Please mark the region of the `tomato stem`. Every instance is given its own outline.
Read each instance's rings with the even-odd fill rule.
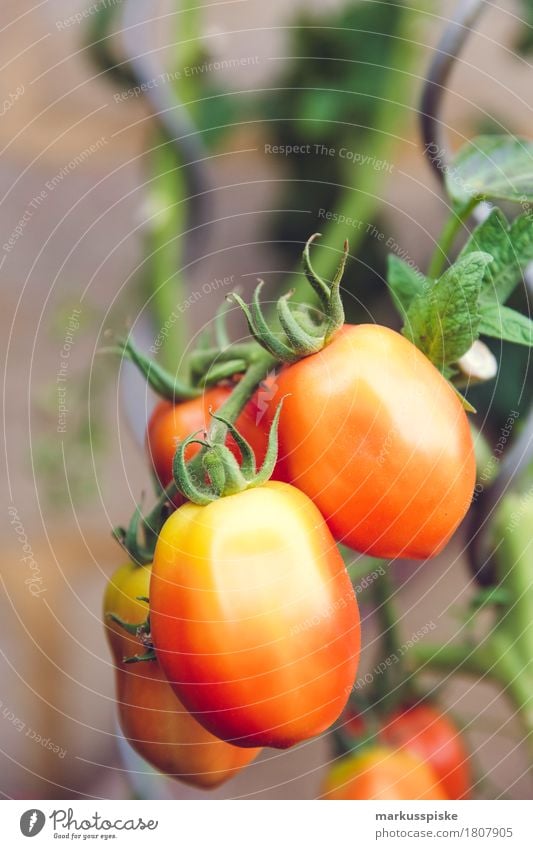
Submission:
[[[508,493],[500,503],[492,529],[496,546],[495,560],[496,571],[500,586],[508,591],[511,601],[507,606],[506,627],[515,637],[526,664],[533,656],[533,585],[531,577],[531,568],[533,564],[533,501],[524,495],[517,493]]]
[[[412,649],[409,655],[414,665],[422,672],[426,666],[429,670],[447,671],[450,675],[460,673],[469,674],[481,679],[489,678],[499,685],[515,705],[526,736],[531,753],[533,754],[533,658],[526,663],[518,649],[516,640],[506,633],[505,626],[499,625],[486,638],[481,644],[449,644],[445,645],[419,644]]]
[[[406,662],[406,656],[403,649],[398,627],[399,618],[393,598],[394,594],[388,570],[389,565],[388,561],[381,561],[385,568],[372,585],[372,594],[376,607],[376,614],[379,622],[382,650],[380,654],[384,659],[384,670],[374,677],[373,688],[370,700],[379,713],[388,713],[399,705],[409,700],[413,694],[410,670]]]
[[[195,381],[200,381],[216,367],[220,365],[225,364],[229,361],[240,360],[244,361],[245,365],[240,371],[245,371],[248,364],[254,361],[261,349],[259,345],[254,341],[250,342],[213,347],[209,347],[203,350],[194,351],[190,356],[188,361],[192,378]],[[235,374],[236,370],[231,373]]]
[[[217,417],[213,418],[209,432],[209,443],[224,443],[227,435],[227,425],[224,419],[234,423],[253,395],[259,385],[273,368],[279,364],[277,359],[257,346],[253,359],[244,375],[238,382],[227,399],[217,411]]]
[[[174,403],[178,401],[196,398],[202,394],[201,388],[191,386],[173,375],[156,361],[144,354],[134,343],[130,334],[126,339],[119,339],[116,347],[112,349],[124,359],[128,359],[137,367],[153,390],[160,396]]]
[[[430,261],[427,274],[431,279],[437,279],[443,272],[447,263],[457,235],[460,230],[465,224],[474,209],[481,200],[477,197],[471,198],[461,206],[454,208],[447,219],[437,243],[435,250]]]
[[[151,219],[148,245],[149,259],[149,281],[152,291],[153,310],[157,334],[175,312],[177,304],[185,299],[185,289],[183,273],[180,269],[183,265],[183,233],[186,228],[183,198],[186,193],[182,172],[183,164],[179,160],[172,142],[164,132],[157,135],[157,142],[151,152],[153,173],[149,186],[149,201],[156,211]],[[173,332],[166,336],[160,354],[165,365],[170,367],[179,361],[186,347],[185,324],[179,321],[173,326]]]

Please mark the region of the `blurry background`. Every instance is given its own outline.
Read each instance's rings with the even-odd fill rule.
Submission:
[[[392,251],[423,269],[447,209],[424,157],[417,132],[416,105],[429,56],[454,2],[381,2],[221,0],[202,5],[186,0],[123,3],[118,0],[3,0],[0,16],[0,342],[3,364],[4,482],[0,682],[0,791],[14,798],[199,795],[183,786],[154,777],[120,745],[115,724],[112,670],[100,620],[102,588],[122,556],[110,533],[113,526],[126,521],[150,480],[141,442],[149,400],[130,373],[119,384],[117,362],[99,351],[109,342],[105,332],[133,326],[138,339],[149,347],[174,309],[181,318],[159,355],[170,362],[211,318],[229,287],[240,285],[247,295],[258,276],[273,288],[294,277],[303,241],[317,229],[326,234],[319,262],[327,263],[348,236],[353,254],[345,280],[351,317],[394,323],[383,280],[386,255]],[[506,1],[488,9],[454,71],[444,113],[453,147],[476,132],[505,129],[531,137],[530,3]],[[462,724],[484,779],[475,788],[479,797],[532,795],[519,733],[504,697],[488,685],[454,679],[441,693]],[[461,534],[437,561],[397,569],[405,638],[433,620],[443,638],[451,634],[470,579],[461,557]],[[332,750],[326,736],[289,752],[269,752],[214,797],[313,798]],[[518,402],[528,370],[527,353],[503,351],[500,377],[475,399],[489,443]],[[191,142],[180,163],[147,95],[177,121]],[[152,73],[152,90],[139,93],[126,58],[133,57]],[[207,193],[187,211],[181,199],[194,191],[194,179],[207,180]],[[364,668],[374,663],[372,623],[366,617]],[[311,153],[284,155],[273,146],[308,144]],[[328,212],[352,219],[339,224]],[[183,168],[197,156],[204,165]]]

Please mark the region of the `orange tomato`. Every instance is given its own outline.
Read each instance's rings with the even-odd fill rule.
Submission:
[[[104,613],[107,638],[112,652],[116,670],[117,699],[120,723],[125,736],[136,751],[157,769],[186,783],[205,789],[216,787],[230,778],[256,757],[259,749],[245,749],[233,746],[214,737],[187,712],[170,686],[156,660],[144,661],[132,664],[124,664],[124,657],[129,657],[146,651],[139,639],[108,618],[111,613],[130,624],[138,624],[146,619],[149,606],[138,597],[145,597],[149,590],[151,568],[126,564],[117,570],[109,582],[104,599]]]
[[[159,662],[179,698],[200,722],[216,736],[243,746],[267,746],[286,748],[324,731],[336,720],[345,705],[356,674],[360,648],[360,625],[357,603],[348,574],[333,539],[316,507],[303,493],[285,483],[273,482],[219,499],[203,507],[187,503],[170,516],[162,529],[155,551],[150,596],[152,634]]]
[[[447,800],[444,790],[432,768],[420,758],[404,750],[396,750],[384,747],[369,747],[356,754],[344,758],[330,770],[325,782],[322,798],[329,800]]]

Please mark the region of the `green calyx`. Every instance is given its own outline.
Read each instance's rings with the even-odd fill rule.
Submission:
[[[307,242],[303,254],[304,273],[319,299],[320,309],[301,304],[291,307],[290,300],[293,292],[288,293],[279,298],[276,304],[277,314],[281,331],[271,329],[264,315],[260,301],[260,296],[264,281],[260,281],[254,292],[251,305],[247,305],[237,293],[233,293],[228,297],[234,300],[244,312],[250,331],[258,343],[280,362],[291,363],[322,350],[344,323],[344,311],[340,294],[340,286],[349,250],[348,241],[344,243],[343,256],[331,284],[326,282],[315,271],[310,260],[310,245],[321,235],[317,233],[311,236]]]
[[[271,477],[276,463],[278,450],[278,425],[284,398],[278,406],[271,426],[265,458],[261,468],[257,470],[254,452],[249,444],[231,421],[210,411],[211,418],[222,424],[232,436],[238,447],[241,455],[240,464],[228,447],[220,442],[197,438],[197,433],[191,436],[179,445],[174,460],[174,479],[176,487],[188,500],[199,505],[206,505],[220,498],[262,485]],[[199,444],[202,449],[198,461],[186,463],[185,456],[187,447],[192,444]]]

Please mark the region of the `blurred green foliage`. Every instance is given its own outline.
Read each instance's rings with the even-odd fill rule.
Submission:
[[[256,106],[258,115],[267,120],[268,141],[276,145],[321,145],[338,150],[344,146],[363,155],[373,156],[376,146],[376,116],[391,90],[391,78],[402,70],[390,65],[392,54],[397,46],[397,35],[404,25],[405,8],[403,3],[352,2],[334,14],[305,12],[296,22],[287,50],[290,60],[273,85],[273,90],[258,100]],[[293,208],[295,191],[299,208],[334,210],[345,183],[346,162],[338,156],[330,157],[312,154],[292,155],[284,162],[288,181],[281,207]],[[293,260],[299,255],[301,245],[309,235],[309,218],[280,212],[273,225],[273,237]],[[384,271],[384,250],[371,238],[362,238],[362,254],[373,260],[381,254],[380,267]],[[357,180],[357,168],[353,167],[354,179]],[[391,126],[391,134],[399,128]]]
[[[518,52],[524,55],[530,54],[533,50],[533,0],[521,0],[522,13],[523,17],[521,21],[522,25],[519,34],[515,47]]]

